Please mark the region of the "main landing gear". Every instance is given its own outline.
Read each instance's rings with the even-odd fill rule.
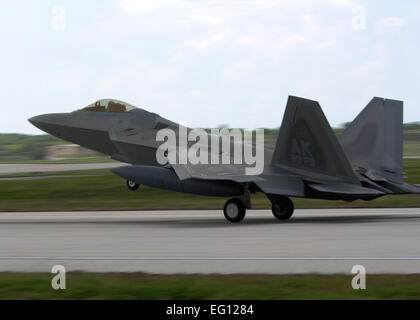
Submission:
[[[240,198],[234,198],[227,200],[223,209],[223,213],[227,221],[234,223],[240,222],[245,218],[246,210],[251,208],[251,206],[248,193]],[[275,218],[282,221],[287,220],[291,218],[295,209],[293,201],[286,197],[277,197],[274,199],[270,199],[272,204],[271,209]]]
[[[133,181],[129,180],[127,180],[126,183],[127,186],[130,190],[135,191],[138,189],[139,189],[140,185]]]
[[[293,214],[294,210],[294,205],[291,199],[287,197],[283,197],[279,198],[275,199],[277,200],[272,201],[272,212],[275,218],[279,220],[286,220],[290,219]]]
[[[245,218],[246,213],[246,209],[250,209],[250,201],[248,193],[241,197],[229,199],[225,204],[223,211],[226,219],[227,220],[232,223],[237,223],[241,221]],[[275,218],[282,221],[290,219],[293,214],[294,210],[294,205],[291,199],[287,197],[276,197],[270,199],[272,203],[272,212]]]

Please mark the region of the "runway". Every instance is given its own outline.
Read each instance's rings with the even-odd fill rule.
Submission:
[[[0,164],[0,175],[22,174],[31,173],[59,172],[66,171],[88,170],[97,169],[105,169],[119,167],[125,164],[118,162],[110,162],[108,163],[98,163],[76,164]]]
[[[350,273],[353,266],[359,264],[365,266],[368,273],[420,273],[420,209],[339,209],[335,210],[297,210],[292,220],[285,222],[276,221],[269,210],[250,210],[241,224],[231,224],[225,221],[221,211],[134,211],[112,212],[84,212],[0,213],[0,271],[31,272],[50,272],[53,265],[60,264],[66,267],[66,271],[113,272],[145,272],[170,274],[179,273],[262,273],[279,274],[302,273]]]

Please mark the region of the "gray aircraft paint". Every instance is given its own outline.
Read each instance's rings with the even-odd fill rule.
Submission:
[[[339,139],[347,156],[356,168],[361,168],[366,171],[373,170],[382,176],[393,182],[399,183],[403,183],[403,102],[399,101],[375,97],[340,136]]]
[[[402,182],[402,102],[375,97],[368,106],[354,121],[338,141],[327,120],[318,102],[301,98],[290,96],[288,102],[275,149],[265,147],[265,166],[262,174],[251,176],[245,175],[246,164],[232,164],[208,165],[176,164],[163,168],[156,163],[156,151],[159,145],[156,139],[156,132],[165,128],[178,129],[177,124],[145,110],[130,108],[130,112],[99,112],[91,110],[81,110],[66,114],[53,114],[34,117],[28,120],[42,130],[63,139],[103,153],[133,165],[112,170],[124,179],[132,179],[137,183],[183,192],[222,196],[231,196],[248,190],[254,192],[264,192],[272,201],[281,196],[287,196],[351,200],[361,199],[370,200],[389,193],[420,193],[420,187]],[[123,101],[113,105],[122,106]]]
[[[360,184],[354,172],[325,116],[320,107],[318,102],[296,97],[289,97],[283,121],[278,137],[272,165],[287,169],[300,175],[310,180],[314,178],[316,174],[322,174],[326,180],[336,180],[338,176],[343,182],[355,184]]]

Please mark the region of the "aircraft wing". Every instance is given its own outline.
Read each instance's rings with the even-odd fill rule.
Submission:
[[[304,183],[300,177],[286,174],[272,174],[250,175],[246,175],[243,167],[236,165],[198,165],[201,167],[186,165],[172,165],[173,169],[181,180],[191,179],[204,180],[228,180],[240,183],[255,183],[264,193],[288,196],[304,197]]]
[[[277,195],[297,197],[305,197],[305,185],[301,178],[301,177],[290,175],[281,175],[271,174],[269,175],[263,175],[263,180],[255,182],[256,184],[264,193],[272,195]]]
[[[250,182],[263,181],[264,179],[259,176],[253,175],[245,175],[245,166],[241,165],[229,164],[223,164],[217,165],[205,164],[189,165],[191,164],[184,165],[176,164],[172,164],[171,167],[173,168],[180,180],[192,179],[213,180],[230,180],[242,183]]]
[[[324,194],[339,195],[348,195],[361,197],[374,196],[379,196],[385,194],[382,192],[377,190],[356,185],[352,184],[342,183],[334,183],[324,184],[308,183],[307,186],[312,189],[316,191]]]

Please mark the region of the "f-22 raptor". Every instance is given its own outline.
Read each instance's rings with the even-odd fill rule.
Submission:
[[[126,180],[128,188],[135,190],[141,185],[187,193],[209,196],[232,197],[225,204],[223,212],[226,219],[234,223],[242,221],[251,205],[250,193],[263,192],[272,204],[272,214],[279,220],[288,220],[294,212],[294,205],[290,197],[353,201],[359,199],[368,201],[390,194],[420,194],[420,186],[404,183],[403,162],[403,102],[394,100],[375,97],[338,138],[328,122],[318,102],[293,96],[289,96],[282,124],[278,136],[275,148],[264,147],[264,164],[262,172],[256,175],[245,175],[246,164],[173,164],[161,165],[157,160],[157,151],[161,143],[156,138],[158,131],[164,129],[178,131],[179,125],[158,115],[114,99],[104,99],[71,113],[49,114],[34,117],[28,120],[38,128],[52,135],[104,154],[130,165],[112,169],[114,173]]]

